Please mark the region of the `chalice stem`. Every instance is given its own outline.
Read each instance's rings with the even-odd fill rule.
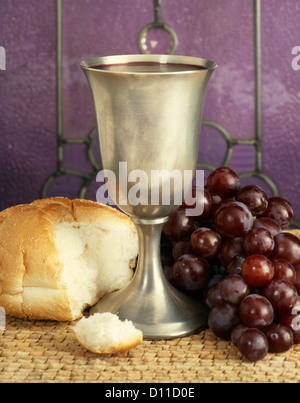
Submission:
[[[163,226],[167,219],[167,218],[152,220],[145,220],[133,218],[132,219],[136,227],[139,239],[139,254],[137,267],[134,280],[139,286],[139,287],[146,296],[154,295],[153,291],[155,290],[155,297],[158,298],[163,295],[163,291],[166,281],[161,262],[160,249],[160,243]],[[156,312],[152,312],[153,317],[157,316]]]

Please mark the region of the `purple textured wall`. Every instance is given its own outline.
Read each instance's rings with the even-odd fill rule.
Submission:
[[[46,177],[55,169],[56,163],[55,137],[56,123],[56,79],[55,75],[56,63],[56,30],[55,1],[45,1],[33,0],[24,2],[0,0],[0,45],[6,49],[6,70],[0,72],[0,209],[16,204],[29,202],[39,197],[42,184]]]
[[[39,197],[44,180],[55,171],[57,159],[56,150],[56,0],[0,0],[0,45],[7,50],[7,70],[0,73],[0,210],[15,204],[29,202]],[[215,60],[219,66],[210,83],[205,104],[204,118],[213,120],[224,126],[234,138],[253,138],[255,133],[254,10],[254,0],[162,0],[162,12],[164,20],[176,30],[179,38],[178,54],[203,57]],[[264,170],[277,184],[281,194],[289,198],[294,205],[297,218],[300,219],[300,174],[300,71],[293,71],[291,64],[293,46],[300,46],[300,33],[299,29],[300,7],[298,0],[262,0],[263,88],[263,158]],[[137,39],[140,29],[154,19],[153,0],[63,0],[64,132],[67,137],[85,137],[95,124],[91,95],[85,78],[79,67],[79,62],[85,58],[115,54],[138,53]],[[203,127],[200,155],[202,161],[220,165],[225,151],[224,140],[212,129]],[[236,147],[230,165],[241,172],[252,168],[254,164],[254,154],[252,148]],[[91,169],[87,162],[84,147],[69,146],[66,153],[66,165],[72,168]],[[76,181],[68,179],[51,187],[51,193],[75,197],[78,185]],[[95,198],[96,183],[88,191],[88,198]]]

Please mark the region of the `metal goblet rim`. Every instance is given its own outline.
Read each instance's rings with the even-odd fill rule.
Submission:
[[[179,64],[202,67],[203,70],[199,70],[200,73],[207,70],[212,71],[217,68],[217,64],[210,60],[202,58],[190,56],[175,55],[153,54],[135,54],[113,55],[108,55],[85,60],[80,63],[80,67],[85,71],[90,70],[100,70],[103,74],[132,75],[130,74],[139,75],[147,75],[147,72],[136,72],[132,73],[129,71],[110,71],[102,70],[98,68],[96,69],[95,66],[110,66],[122,64],[126,64],[143,62],[167,64]],[[189,73],[195,74],[195,70],[190,70],[171,72],[166,71],[162,72],[151,72],[151,76],[158,75],[172,75],[176,74],[180,75],[191,74]]]

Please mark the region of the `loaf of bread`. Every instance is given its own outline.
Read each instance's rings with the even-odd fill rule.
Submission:
[[[98,302],[101,297],[126,286],[131,280],[138,253],[138,240],[136,230],[129,217],[110,207],[90,201],[59,198],[52,198],[37,201],[31,204],[12,207],[0,213],[0,304],[8,315],[26,319],[41,320],[71,321],[81,318],[84,310]]]
[[[143,333],[139,330],[135,328],[132,322],[127,320],[121,321],[118,316],[110,313],[105,313],[101,314],[97,313],[87,318],[83,318],[78,322],[74,328],[75,335],[80,344],[88,350],[98,354],[113,354],[127,351],[139,345],[143,340]]]

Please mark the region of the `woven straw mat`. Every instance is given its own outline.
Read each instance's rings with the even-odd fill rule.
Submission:
[[[260,362],[252,363],[245,360],[232,343],[225,342],[217,338],[208,330],[189,337],[165,341],[145,341],[133,350],[120,354],[105,356],[94,354],[84,349],[76,340],[73,330],[74,323],[61,323],[44,321],[38,322],[33,322],[7,317],[6,331],[0,334],[0,383],[145,383],[282,383],[300,383],[300,345],[296,345],[286,354],[269,354]]]

